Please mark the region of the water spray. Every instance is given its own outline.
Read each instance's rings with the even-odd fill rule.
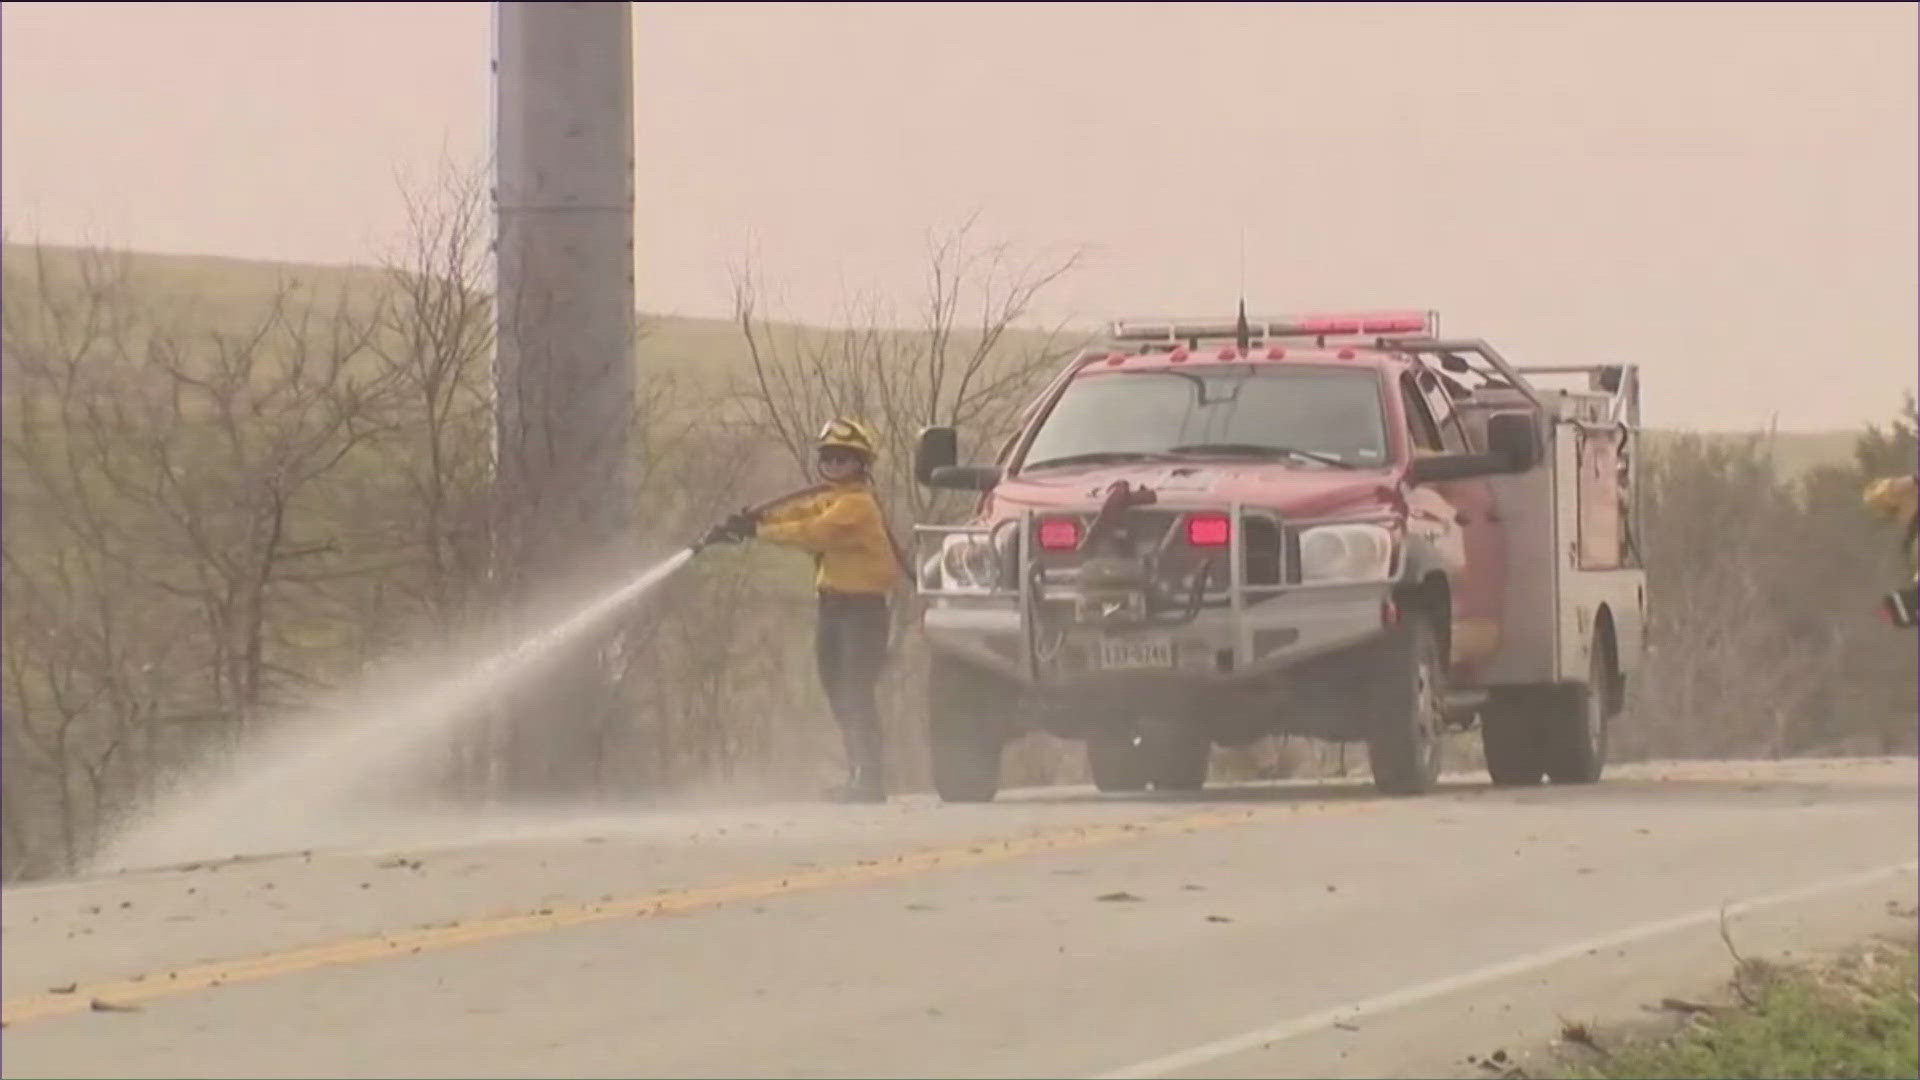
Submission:
[[[411,664],[362,680],[323,703],[286,718],[261,743],[245,748],[236,758],[177,796],[164,800],[112,841],[92,865],[96,872],[247,854],[260,854],[326,846],[345,822],[366,809],[365,793],[400,784],[400,770],[417,763],[424,751],[485,716],[517,686],[540,676],[569,645],[587,637],[684,569],[706,545],[702,539],[565,613],[512,645],[455,670]],[[815,484],[757,504],[744,512],[754,516],[824,489]]]

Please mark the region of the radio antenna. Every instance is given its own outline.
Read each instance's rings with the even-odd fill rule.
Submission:
[[[1236,342],[1238,350],[1244,353],[1250,348],[1251,338],[1246,308],[1245,249],[1245,232],[1243,224],[1240,228],[1239,249],[1239,297],[1236,330]]]

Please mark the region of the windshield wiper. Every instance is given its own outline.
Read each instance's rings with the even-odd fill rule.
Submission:
[[[1299,458],[1340,468],[1355,469],[1360,467],[1341,459],[1292,447],[1242,443],[1208,443],[1177,446],[1170,449],[1169,454],[1203,456],[1208,455],[1265,458]]]
[[[1021,467],[1022,472],[1036,468],[1088,464],[1126,463],[1159,460],[1167,460],[1167,455],[1137,451],[1092,451],[1024,463]]]

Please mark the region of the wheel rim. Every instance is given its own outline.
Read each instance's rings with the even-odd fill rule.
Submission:
[[[1414,666],[1415,687],[1414,732],[1421,768],[1429,780],[1437,776],[1440,770],[1440,736],[1443,718],[1442,703],[1434,656],[1431,649],[1423,650],[1420,662]]]
[[[1596,767],[1605,761],[1608,717],[1610,701],[1610,680],[1611,666],[1607,661],[1605,650],[1597,644],[1593,650],[1589,688],[1586,698],[1586,741],[1591,758]]]

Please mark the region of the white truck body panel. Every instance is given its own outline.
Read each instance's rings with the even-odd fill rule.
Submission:
[[[1625,676],[1639,669],[1645,646],[1646,603],[1645,574],[1639,551],[1638,453],[1639,449],[1637,370],[1623,368],[1617,391],[1600,390],[1598,368],[1548,369],[1545,374],[1588,374],[1591,387],[1580,391],[1537,390],[1546,414],[1542,463],[1528,473],[1496,477],[1492,482],[1507,534],[1507,574],[1500,649],[1484,669],[1483,682],[1489,686],[1586,682],[1589,676],[1594,633],[1603,612],[1613,628],[1616,669]]]

